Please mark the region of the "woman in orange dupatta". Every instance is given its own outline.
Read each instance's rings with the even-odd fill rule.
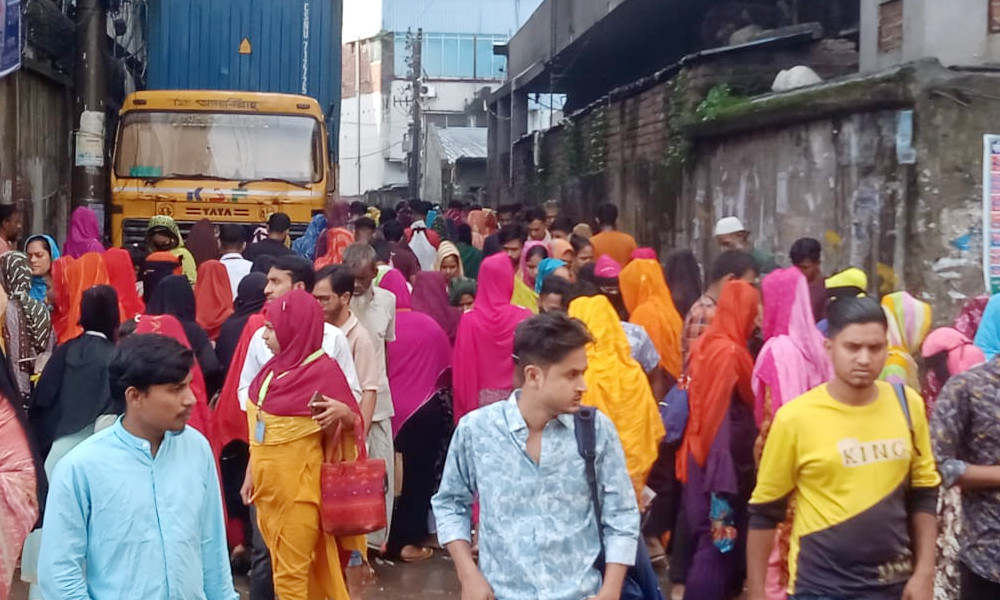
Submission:
[[[683,319],[676,309],[661,266],[656,260],[640,258],[631,261],[619,274],[619,281],[622,298],[626,308],[630,314],[629,322],[642,326],[650,337],[660,355],[662,368],[676,381],[680,376],[682,368],[681,347],[681,338],[683,327]]]
[[[275,354],[252,382],[247,407],[248,426],[251,433],[250,463],[244,488],[244,499],[255,503],[260,531],[272,556],[274,591],[283,600],[350,600],[345,579],[345,569],[352,550],[362,551],[366,546],[365,536],[335,537],[324,533],[321,522],[321,469],[327,450],[349,460],[357,456],[351,429],[361,426],[360,411],[344,375],[338,364],[323,352],[323,312],[312,295],[302,290],[293,291],[264,305],[267,322],[263,340]],[[340,447],[327,448],[326,434],[335,432],[339,426],[343,432]]]
[[[82,334],[83,330],[79,324],[82,296],[84,291],[96,285],[110,285],[109,274],[102,254],[94,252],[82,255],[78,260],[68,256],[58,259],[53,266],[53,278],[55,290],[55,307],[53,317],[58,343],[63,343]]]
[[[195,286],[196,310],[196,322],[203,328],[211,341],[217,341],[222,323],[234,312],[231,285],[226,267],[219,260],[207,260],[198,267],[198,279]]]
[[[735,596],[741,588],[740,567],[744,559],[743,544],[746,532],[747,506],[754,482],[754,444],[757,434],[754,415],[754,398],[751,383],[754,362],[747,348],[747,343],[757,323],[760,300],[759,292],[747,282],[733,281],[725,285],[719,299],[715,319],[695,345],[691,353],[689,395],[689,421],[676,463],[678,479],[684,483],[682,510],[694,544],[694,553],[686,583],[685,599],[726,600]]]

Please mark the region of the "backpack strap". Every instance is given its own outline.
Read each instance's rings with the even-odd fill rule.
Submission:
[[[585,461],[586,476],[591,495],[598,530],[603,548],[602,515],[597,483],[596,468],[596,408],[587,406],[581,406],[578,412],[574,415],[576,440],[579,454]]]
[[[915,433],[911,414],[908,403],[905,387],[902,383],[895,383],[893,386],[895,393],[906,419],[911,438],[913,449],[917,456],[920,456],[919,448],[917,447]]]

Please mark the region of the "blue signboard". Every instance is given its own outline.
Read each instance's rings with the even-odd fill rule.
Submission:
[[[20,0],[0,0],[0,78],[18,69],[21,64],[21,23]]]

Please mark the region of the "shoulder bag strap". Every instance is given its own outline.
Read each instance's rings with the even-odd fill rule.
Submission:
[[[592,407],[581,407],[574,417],[575,423],[575,433],[579,453],[585,462],[586,475],[590,491],[603,553],[602,513],[598,490],[596,471],[596,409]]]
[[[915,433],[911,414],[904,385],[900,383],[893,384],[894,390],[907,422],[907,424],[911,437],[911,442],[914,453],[918,456],[920,456],[920,452],[916,442]]]

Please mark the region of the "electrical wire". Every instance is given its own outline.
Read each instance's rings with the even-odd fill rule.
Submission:
[[[402,145],[405,140],[401,140],[377,151],[357,156],[348,157],[340,156],[338,161],[342,163],[348,161],[364,158],[381,154],[391,149],[396,146]]]

